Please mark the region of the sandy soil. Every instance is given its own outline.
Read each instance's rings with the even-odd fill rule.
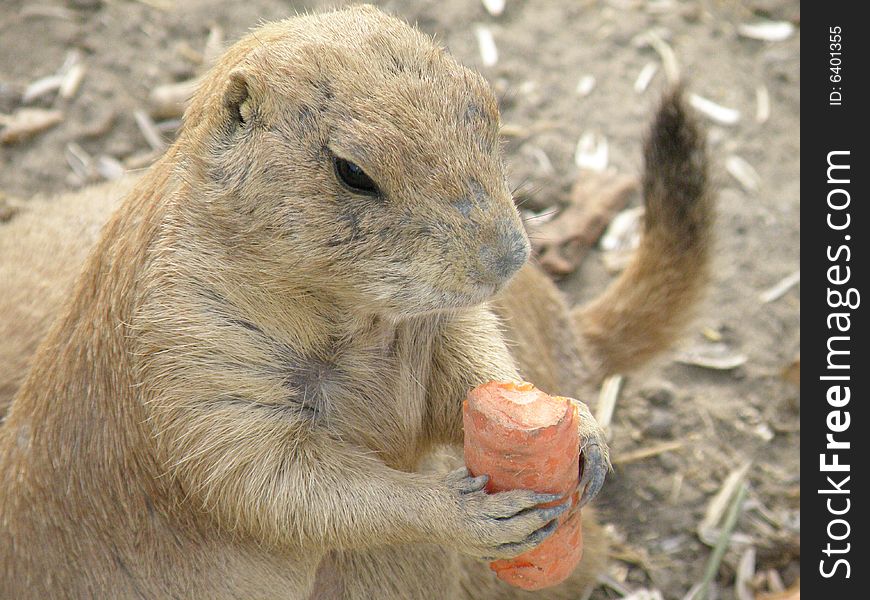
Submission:
[[[573,158],[579,137],[590,130],[608,138],[610,164],[626,173],[640,171],[640,141],[651,110],[666,79],[660,68],[645,92],[634,91],[635,79],[647,63],[661,64],[659,55],[637,37],[653,29],[671,45],[692,91],[741,113],[738,123],[726,126],[707,120],[719,197],[715,277],[710,294],[682,344],[648,367],[626,376],[612,422],[615,469],[598,503],[618,542],[609,582],[595,591],[593,598],[620,597],[619,589],[659,589],[665,598],[680,598],[701,578],[712,549],[700,540],[697,529],[710,502],[729,473],[749,460],[749,494],[716,581],[720,598],[735,598],[734,581],[738,559],[750,548],[756,549],[756,584],[763,593],[779,577],[788,585],[799,576],[799,390],[781,374],[800,355],[799,285],[766,304],[759,294],[799,269],[800,13],[798,1],[508,0],[504,13],[494,18],[475,0],[379,3],[436,36],[467,64],[480,70],[500,92],[504,122],[521,135],[509,137],[506,146],[510,178],[533,209],[565,204],[578,171]],[[80,88],[70,100],[52,92],[31,101],[26,106],[62,109],[64,121],[28,140],[0,147],[0,220],[18,202],[36,193],[61,192],[87,183],[70,166],[80,147],[91,158],[106,156],[134,165],[150,150],[132,115],[145,108],[151,88],[195,76],[210,32],[219,27],[228,43],[261,21],[333,4],[325,2],[120,0],[4,1],[0,5],[0,114],[23,107],[22,96],[29,83],[58,71],[71,49],[79,51],[86,72]],[[612,277],[597,249],[560,285],[575,302],[594,296]],[[679,356],[714,343],[722,344],[731,359],[744,355],[745,364],[722,370],[682,364]],[[766,42],[738,36],[738,25],[765,19],[792,22],[796,30],[786,41]],[[724,168],[729,156],[740,156],[755,167],[760,182],[756,190],[747,190]],[[496,66],[483,66],[474,29],[481,24],[491,29],[500,55]],[[758,86],[767,89],[771,115],[764,123],[756,120]],[[597,82],[587,96],[577,92],[578,81],[591,74]],[[172,140],[174,124],[160,124],[166,141]],[[636,451],[651,450],[646,459]]]

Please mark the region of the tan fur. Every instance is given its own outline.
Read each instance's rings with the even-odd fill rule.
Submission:
[[[467,388],[487,380],[523,375],[549,391],[575,396],[584,377],[567,310],[552,283],[527,266],[496,303],[508,327],[509,351],[494,315],[482,304],[503,282],[505,274],[490,257],[525,238],[505,184],[497,151],[495,102],[484,83],[401,22],[367,7],[267,25],[232,47],[211,73],[189,109],[180,139],[144,177],[120,184],[133,188],[104,230],[69,295],[66,291],[117,193],[104,186],[44,211],[38,206],[0,230],[0,282],[17,294],[0,300],[0,325],[18,336],[0,340],[3,394],[13,390],[52,313],[59,312],[14,400],[0,434],[0,597],[371,598],[527,597],[497,581],[476,556],[512,555],[539,542],[535,531],[552,518],[529,507],[540,500],[525,491],[484,496],[473,479],[431,468],[433,449],[461,441],[460,403]],[[572,598],[593,581],[605,561],[606,542],[587,512],[586,557],[568,583],[536,597]],[[358,197],[338,185],[328,157],[330,151],[359,163],[384,189],[386,198]],[[47,290],[40,309],[26,311],[41,287]],[[598,444],[594,426],[581,433]],[[524,318],[534,304],[549,309]],[[81,228],[63,218],[79,215]]]
[[[100,229],[123,196],[129,191],[136,179],[130,178],[120,183],[105,184],[57,199],[33,199],[8,224],[0,224],[0,348],[0,420],[25,375],[38,345],[57,313],[86,257],[96,242]]]

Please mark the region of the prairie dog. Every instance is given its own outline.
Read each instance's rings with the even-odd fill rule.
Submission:
[[[135,186],[106,226],[13,402],[2,432],[2,596],[220,597],[309,596],[318,578],[339,577],[340,595],[369,595],[356,584],[379,562],[366,556],[386,545],[420,547],[433,556],[512,557],[544,540],[565,506],[536,508],[550,497],[526,490],[485,495],[485,477],[415,471],[431,447],[461,440],[461,402],[468,388],[489,380],[520,378],[486,303],[528,258],[529,244],[504,179],[499,153],[497,104],[487,84],[412,28],[369,7],[268,24],[230,48],[200,86],[185,116],[181,137]],[[590,496],[596,492],[606,463],[600,451],[584,457]],[[604,448],[591,416],[582,434],[591,448]],[[434,587],[448,592],[457,575],[444,573]],[[388,561],[400,570],[408,558],[397,554]],[[318,565],[347,561],[332,573]]]
[[[542,540],[556,511],[530,508],[542,499],[525,491],[486,496],[480,479],[420,471],[433,446],[460,441],[460,402],[468,388],[486,380],[519,378],[517,366],[561,359],[576,348],[570,329],[543,341],[564,347],[533,348],[512,316],[521,306],[510,286],[497,305],[518,345],[512,357],[487,302],[525,262],[529,247],[504,181],[497,149],[497,108],[485,83],[408,26],[368,7],[269,24],[231,48],[205,80],[188,111],[179,141],[134,187],[107,225],[40,348],[0,431],[0,597],[433,597],[513,597],[475,557],[514,555]],[[572,581],[539,597],[566,597],[593,580],[604,558],[604,540],[587,518],[586,557]],[[581,431],[591,452],[583,458],[592,496],[600,484],[607,461],[597,428]],[[550,392],[572,393],[556,366],[547,380],[532,380]],[[541,285],[554,307],[563,307],[554,289]],[[515,281],[538,276],[526,267]]]

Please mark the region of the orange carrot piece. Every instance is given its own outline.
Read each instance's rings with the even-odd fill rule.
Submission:
[[[514,489],[528,489],[565,497],[573,493],[573,504],[578,503],[579,456],[578,415],[573,403],[567,398],[550,396],[527,383],[489,382],[470,391],[463,406],[465,435],[464,446],[466,466],[473,475],[488,474],[490,479],[485,490],[490,493]],[[490,566],[500,579],[516,587],[528,590],[535,590],[555,585],[567,579],[582,557],[582,536],[580,510],[569,510],[561,516],[556,530],[536,548],[512,559],[493,561]]]

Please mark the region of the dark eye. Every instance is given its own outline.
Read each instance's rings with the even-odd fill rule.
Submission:
[[[379,189],[372,179],[356,164],[347,160],[335,156],[334,161],[335,172],[342,183],[355,192],[373,195],[381,193]]]

